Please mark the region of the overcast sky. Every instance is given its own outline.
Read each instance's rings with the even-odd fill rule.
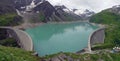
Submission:
[[[96,12],[99,12],[104,9],[109,8],[115,5],[119,5],[120,4],[120,0],[48,0],[51,4],[55,5],[59,4],[64,5],[69,8],[71,9],[75,8],[80,9],[87,9],[92,10]]]

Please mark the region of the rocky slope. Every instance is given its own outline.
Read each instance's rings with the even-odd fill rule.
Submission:
[[[119,56],[120,53],[115,53],[117,54],[111,53],[110,53],[106,50],[101,51],[103,50],[99,51],[95,51],[95,53],[93,54],[81,54],[67,53],[61,53],[49,56],[44,57],[40,60],[43,61],[119,61],[120,59],[120,54]]]
[[[15,10],[14,0],[0,0],[1,1],[0,4],[0,26],[9,26],[18,25],[21,21],[22,23],[21,18],[21,17],[17,15],[16,8]]]
[[[88,18],[94,14],[94,12],[93,11],[85,10],[85,11],[81,13],[82,12],[77,12],[77,13],[75,12],[79,10],[72,11],[74,10],[69,9],[63,5],[58,5],[54,6],[47,1],[44,2],[34,8],[34,11],[37,12],[41,12],[45,15],[45,19],[48,21],[71,21],[75,20],[73,21],[78,20],[85,20],[90,19]]]
[[[15,13],[16,11],[14,7],[14,3],[13,5],[14,1],[12,0],[0,0],[0,15],[8,13]]]
[[[82,18],[78,15],[77,15],[65,6],[63,5],[56,5],[55,8],[58,13],[59,13],[61,18],[69,21],[75,20],[73,21],[78,20],[82,20]]]

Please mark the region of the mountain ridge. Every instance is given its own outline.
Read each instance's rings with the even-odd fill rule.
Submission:
[[[34,11],[32,12],[37,13],[42,12],[44,14],[45,20],[44,19],[45,22],[52,21],[67,21],[71,20],[69,21],[78,20],[84,20],[89,18],[87,17],[91,17],[86,15],[88,15],[88,13],[86,13],[82,14],[84,15],[80,14],[82,15],[77,15],[77,14],[70,10],[66,7],[63,5],[60,6],[60,5],[53,6],[50,2],[49,4],[49,1],[45,1],[45,0],[42,2],[41,1],[41,0],[37,3],[39,3],[39,2],[41,3],[31,9],[27,11]],[[30,0],[33,2],[29,3],[29,5],[34,2],[34,4],[35,4],[34,0]],[[64,10],[69,10],[69,12],[68,12]],[[91,13],[91,15],[93,14],[95,13]],[[64,8],[61,7],[64,6]],[[24,8],[23,10],[25,10]],[[31,6],[32,6],[32,5],[31,4]],[[30,7],[29,6],[29,8],[30,8]],[[18,10],[19,10],[19,9],[18,8]],[[84,18],[83,19],[83,17],[84,17]]]

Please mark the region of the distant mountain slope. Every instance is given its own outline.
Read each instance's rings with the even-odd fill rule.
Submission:
[[[96,14],[91,17],[90,22],[101,23],[105,24],[109,24],[120,21],[120,6],[113,6],[113,7],[102,11],[102,12]]]
[[[47,1],[46,1],[42,3],[37,6],[33,9],[35,13],[36,12],[39,11],[37,12],[42,12],[38,14],[44,13],[43,14],[45,17],[45,21],[51,21],[49,20],[53,21],[53,19],[55,20],[56,17],[57,18],[57,16],[55,17],[56,14],[57,14],[55,8]],[[52,18],[53,15],[54,17],[55,18]],[[58,20],[59,19],[57,19],[57,20]]]
[[[55,8],[58,13],[59,13],[61,18],[67,21],[73,21],[74,19],[74,21],[78,20],[82,20],[82,18],[78,15],[77,15],[65,6],[63,5],[56,5]]]
[[[80,16],[77,15],[71,12],[72,13],[69,13],[63,10],[62,6],[55,6],[55,7],[48,2],[49,1],[44,1],[44,2],[40,4],[34,8],[33,9],[34,12],[39,12],[41,15],[41,12],[44,17],[46,22],[49,21],[68,21],[81,20]]]

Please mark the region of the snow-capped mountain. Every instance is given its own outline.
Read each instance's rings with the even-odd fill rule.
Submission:
[[[64,6],[65,5],[57,6],[59,5],[55,6],[54,6],[47,1],[46,1],[44,2],[41,4],[40,4],[33,9],[35,11],[33,12],[38,12],[38,11],[43,13],[47,21],[63,21],[76,20],[80,20],[81,19],[80,16],[77,15],[73,13],[72,15],[72,12],[69,12],[69,13],[63,10],[68,9],[66,10],[71,11]]]
[[[94,14],[94,12],[87,9],[73,9],[73,12],[76,14],[80,16],[85,15],[88,17]]]
[[[96,13],[87,9],[73,9],[72,11],[77,15],[81,16],[83,19],[87,19],[93,15],[94,14]]]
[[[78,14],[77,16],[74,12],[71,11],[73,10],[68,9],[66,6],[62,5],[57,5],[55,6],[54,6],[56,10],[61,16],[61,17],[67,20],[77,20],[81,20],[81,18]],[[69,19],[66,19],[67,18],[69,17]],[[71,18],[72,19],[70,19],[70,18]]]
[[[25,10],[28,9],[26,10],[30,9],[28,10],[32,9],[43,2],[47,0],[15,0],[14,2],[16,7],[15,8],[19,10]]]
[[[29,12],[34,12],[35,15],[33,15],[34,17],[37,13],[37,15],[35,18],[40,15],[38,15],[38,14],[42,15],[44,17],[44,21],[46,22],[51,21],[69,21],[72,20],[70,21],[75,20],[85,20],[89,18],[87,17],[90,17],[93,13],[94,15],[94,12],[87,10],[81,11],[83,10],[75,9],[70,9],[68,8],[64,5],[57,5],[53,6],[49,1],[45,0],[16,0],[15,5],[16,3],[16,9],[24,13]]]
[[[58,10],[61,10],[67,13],[76,15],[77,17],[77,15],[83,19],[87,19],[93,15],[94,14],[96,14],[94,12],[87,9],[70,9],[63,5],[57,5],[54,7]]]
[[[70,12],[72,11],[65,6],[63,5],[56,5],[54,6],[56,10],[61,10],[68,13],[72,13]]]

